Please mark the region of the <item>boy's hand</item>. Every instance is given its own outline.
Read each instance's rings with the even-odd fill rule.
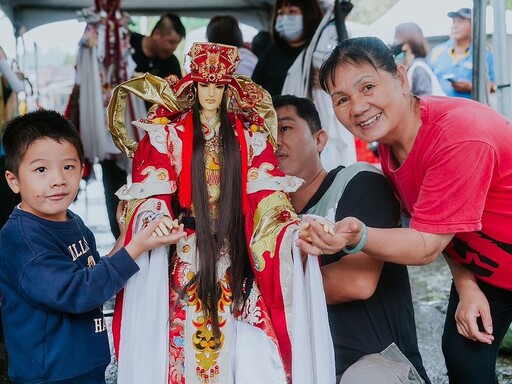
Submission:
[[[160,219],[154,220],[148,223],[146,227],[134,234],[132,239],[125,247],[129,254],[135,259],[139,257],[141,253],[164,245],[177,243],[180,238],[186,236],[186,232],[185,232],[182,224],[175,227],[166,235],[162,231],[162,235],[154,235],[157,229],[162,230],[158,227],[161,225],[163,218]]]

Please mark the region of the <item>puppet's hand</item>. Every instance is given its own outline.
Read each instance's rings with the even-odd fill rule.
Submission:
[[[177,219],[172,219],[168,216],[162,216],[161,219],[160,223],[158,226],[152,234],[153,237],[161,236],[159,237],[167,236],[171,234],[178,232],[179,224]]]
[[[324,232],[331,235],[334,235],[334,224],[328,220],[319,216],[313,215],[305,215],[299,227],[299,238],[304,240],[308,242],[312,242],[310,223],[315,222],[319,223],[323,228]]]

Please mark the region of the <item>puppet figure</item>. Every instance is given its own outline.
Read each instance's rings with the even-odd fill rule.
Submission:
[[[311,263],[318,283],[313,302],[320,307],[313,309],[306,299],[303,269],[300,254],[293,255],[293,238],[299,227],[299,220],[291,205],[288,194],[300,186],[303,180],[286,176],[278,169],[274,151],[277,122],[269,93],[246,77],[234,74],[240,58],[236,47],[212,43],[195,43],[190,50],[191,72],[181,80],[171,76],[165,80],[148,74],[132,79],[116,88],[109,106],[109,125],[116,145],[133,160],[133,183],[118,192],[120,199],[129,200],[126,218],[129,228],[127,237],[156,216],[168,216],[169,227],[160,228],[164,232],[182,222],[188,235],[170,249],[155,249],[140,259],[141,270],[128,283],[122,295],[117,297],[114,321],[114,334],[119,366],[119,383],[288,383],[292,375],[304,376],[305,383],[326,382],[333,367],[325,306],[317,259]],[[131,141],[126,134],[124,120],[127,96],[131,92],[154,104],[145,119],[133,123],[147,133],[139,144]],[[315,327],[325,338],[317,337],[325,354],[315,349],[309,323],[305,312],[325,314]],[[320,379],[308,380],[315,371],[313,359],[324,359]]]

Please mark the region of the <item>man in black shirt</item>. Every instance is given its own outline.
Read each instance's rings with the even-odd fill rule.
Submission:
[[[364,356],[381,352],[394,342],[412,364],[421,377],[415,382],[430,382],[424,368],[418,348],[413,306],[407,266],[382,262],[360,252],[356,254],[325,255],[321,257],[323,283],[327,301],[330,328],[335,350],[336,373],[339,377],[353,364]],[[328,140],[326,132],[322,130],[318,112],[310,100],[289,95],[273,97],[278,119],[277,157],[279,167],[285,174],[302,178],[305,182],[297,191],[290,194],[293,207],[300,214],[314,214],[335,222],[347,216],[354,216],[374,227],[398,227],[400,213],[399,206],[392,189],[382,173],[373,166],[366,163],[356,163],[347,167],[340,166],[328,172],[323,167],[320,161],[320,155]]]
[[[174,73],[180,80],[182,76],[181,66],[175,55],[173,54],[179,44],[186,34],[185,28],[180,19],[177,15],[170,13],[166,13],[158,21],[152,31],[150,36],[145,36],[131,31],[130,37],[131,53],[132,58],[136,64],[135,72],[144,73],[148,72],[155,75],[163,78]],[[127,175],[127,171],[119,165],[119,155],[112,155],[105,158],[100,161],[103,177],[102,176],[107,209],[111,230],[116,239],[119,235],[118,224],[116,220],[116,210],[119,199],[116,197],[115,192],[126,183]],[[144,103],[146,110],[150,107],[152,103]]]
[[[178,16],[172,13],[167,13],[162,16],[153,29],[150,36],[144,36],[138,33],[132,32],[130,38],[130,44],[132,48],[131,54],[136,66],[135,71],[143,73],[148,72],[163,78],[173,73],[181,79],[182,75],[181,66],[174,53],[177,47],[186,34],[185,28]]]

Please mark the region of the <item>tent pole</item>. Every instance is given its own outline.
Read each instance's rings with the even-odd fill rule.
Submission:
[[[512,116],[512,106],[510,80],[508,58],[509,58],[508,51],[505,12],[505,0],[493,0],[494,28],[493,42],[495,57],[494,66],[495,64],[497,90],[498,106],[499,112],[510,119]]]
[[[488,83],[486,67],[486,24],[486,1],[482,0],[473,0],[473,20],[472,24],[473,42],[473,52],[472,93],[472,98],[477,101],[488,104],[487,91],[487,85]]]

